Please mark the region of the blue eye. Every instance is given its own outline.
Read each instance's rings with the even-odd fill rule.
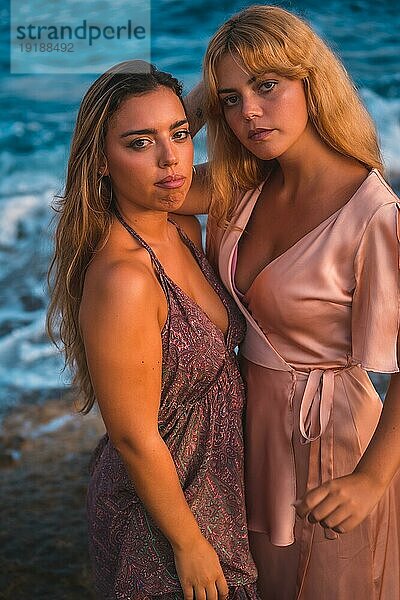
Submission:
[[[270,92],[274,89],[278,82],[269,80],[270,81],[266,81],[259,84],[258,89],[262,92]]]

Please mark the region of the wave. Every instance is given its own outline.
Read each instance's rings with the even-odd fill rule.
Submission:
[[[51,119],[46,119],[41,125],[23,130],[40,136],[41,141],[50,139],[49,148],[39,144],[27,155],[5,149],[0,154],[0,163],[4,174],[0,182],[0,205],[2,212],[0,231],[0,277],[1,293],[0,318],[0,408],[9,405],[28,392],[59,389],[70,382],[70,373],[60,373],[64,362],[59,352],[48,340],[44,332],[45,313],[48,300],[45,283],[45,278],[52,250],[52,230],[50,223],[53,214],[50,207],[53,198],[62,188],[62,174],[65,170],[66,148],[63,144],[52,148],[54,133],[53,127],[60,127]],[[369,88],[362,88],[360,93],[377,125],[390,182],[400,186],[400,100],[396,98],[385,98]],[[207,158],[204,132],[195,139],[196,160],[201,163]]]
[[[388,176],[391,181],[400,182],[400,155],[399,151],[400,145],[400,99],[394,98],[383,98],[376,93],[369,89],[364,88],[360,90],[361,96],[365,103],[377,126],[384,161],[388,172]]]

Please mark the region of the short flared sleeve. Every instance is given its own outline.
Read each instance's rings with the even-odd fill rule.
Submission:
[[[400,236],[399,203],[391,202],[379,207],[371,217],[362,235],[355,258],[355,287],[352,306],[352,358],[367,370],[385,373],[398,372],[397,339],[399,329],[400,311],[399,246]]]

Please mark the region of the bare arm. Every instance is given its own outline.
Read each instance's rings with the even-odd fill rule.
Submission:
[[[387,487],[400,467],[400,373],[396,373],[391,376],[389,388],[384,402],[383,409],[378,426],[372,439],[366,451],[356,467],[355,472],[367,476],[373,481],[384,491]]]
[[[183,100],[189,123],[189,128],[193,138],[205,124],[204,97],[204,85],[201,81]]]
[[[158,416],[161,388],[161,373],[162,359],[161,330],[166,311],[166,302],[159,286],[146,267],[123,263],[117,265],[91,285],[89,281],[82,303],[81,322],[90,374],[104,421],[111,440],[123,459],[136,491],[151,515],[172,546],[178,573],[185,596],[189,600],[195,592],[200,598],[206,594],[216,600],[218,593],[222,596],[227,592],[226,583],[216,553],[202,535],[183,493],[172,457],[158,430]]]
[[[209,210],[210,200],[210,196],[208,192],[208,184],[207,179],[208,163],[205,163],[196,165],[192,180],[191,186],[184,203],[177,213],[180,214],[193,215],[200,214],[207,214]],[[204,97],[204,84],[201,82],[183,99],[189,123],[189,128],[193,138],[205,124]]]
[[[172,218],[184,231],[194,244],[201,250],[203,250],[202,241],[202,232],[200,223],[196,216],[183,215],[173,214]]]
[[[208,214],[211,198],[208,188],[208,163],[205,163],[196,165],[196,171],[193,175],[191,186],[184,202],[177,212],[179,214],[191,215],[204,214]]]
[[[310,513],[310,521],[319,522],[340,532],[347,532],[355,527],[366,518],[379,501],[400,467],[400,373],[391,375],[391,380],[377,428],[366,450],[352,474],[330,481],[307,493],[297,507],[298,516],[305,517]],[[398,356],[400,356],[400,343],[398,339]]]

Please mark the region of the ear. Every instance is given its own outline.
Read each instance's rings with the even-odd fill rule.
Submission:
[[[106,163],[100,167],[98,171],[98,175],[102,177],[107,176],[109,175],[109,171],[107,163]]]
[[[99,160],[100,164],[98,171],[98,175],[102,177],[104,176],[108,176],[109,174],[107,159],[105,155],[103,150],[100,150]]]

